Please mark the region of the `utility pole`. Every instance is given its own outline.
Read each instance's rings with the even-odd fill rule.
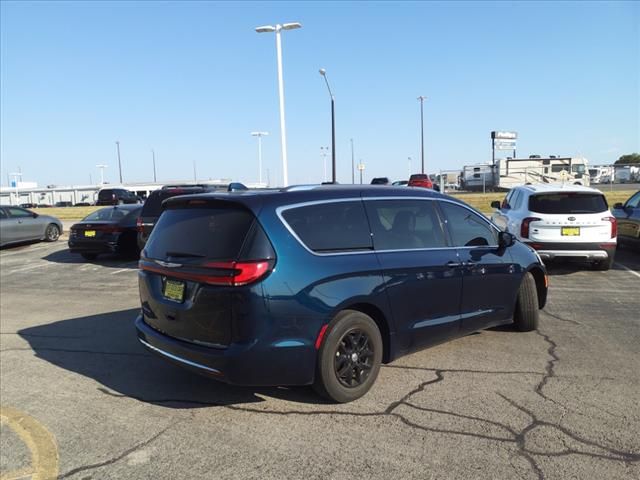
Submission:
[[[193,168],[194,182],[197,182],[197,177],[196,166],[196,162],[194,159],[193,164]]]
[[[421,124],[421,172],[423,175],[425,171],[424,158],[424,125],[423,104],[426,97],[424,96],[420,96],[416,98],[420,101]]]
[[[154,149],[152,149],[151,152],[152,152],[153,166],[153,173],[154,183],[158,182],[157,181],[156,176],[156,171],[155,154]]]
[[[119,174],[120,184],[122,184],[123,180],[122,176],[121,159],[120,154],[119,141],[116,141],[117,151],[118,162],[119,168]]]
[[[355,184],[355,174],[354,155],[354,145],[353,138],[351,138],[351,162],[352,184]]]

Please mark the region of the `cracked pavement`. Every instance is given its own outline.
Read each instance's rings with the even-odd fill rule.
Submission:
[[[538,332],[518,333],[505,327],[475,334],[408,356],[382,368],[373,390],[357,402],[341,406],[324,402],[308,388],[240,388],[223,385],[185,371],[150,355],[137,344],[132,322],[138,308],[135,263],[109,258],[86,264],[69,254],[61,242],[0,250],[0,403],[31,415],[55,436],[59,457],[59,478],[82,479],[305,478],[391,478],[554,479],[577,478],[640,479],[640,297],[640,278],[620,267],[607,272],[591,271],[580,266],[560,265],[551,267],[549,301]],[[24,446],[4,424],[0,431],[0,471],[28,473],[30,465]],[[640,271],[640,254],[620,250],[617,261],[636,272]]]

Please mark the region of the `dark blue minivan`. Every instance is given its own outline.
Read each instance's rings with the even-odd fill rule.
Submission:
[[[507,232],[501,232],[482,215],[459,200],[422,188],[331,185],[287,188],[280,190],[204,194],[170,198],[140,258],[139,283],[142,308],[136,324],[139,340],[145,347],[169,360],[222,381],[240,385],[313,385],[317,392],[337,402],[349,402],[365,394],[374,383],[381,365],[408,353],[482,329],[513,322],[518,330],[527,331],[537,328],[539,310],[545,306],[547,294],[546,270],[537,254]]]

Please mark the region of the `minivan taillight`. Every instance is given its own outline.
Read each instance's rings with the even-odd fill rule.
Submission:
[[[527,217],[522,220],[521,227],[520,236],[523,238],[529,238],[530,228],[530,223],[535,221],[539,221],[542,219],[535,217]]]
[[[610,238],[616,238],[617,236],[617,219],[614,217],[610,216],[608,217],[604,217],[600,220],[610,222],[611,226],[610,234]]]
[[[222,286],[243,286],[254,282],[263,277],[272,270],[275,263],[273,260],[268,260],[228,262],[208,262],[201,265],[182,265],[182,267],[193,268],[197,271],[183,271],[179,270],[174,267],[169,268],[154,264],[152,260],[141,258],[139,265],[140,269],[184,280]],[[216,271],[207,274],[208,269]]]
[[[261,278],[272,269],[272,261],[266,260],[258,261],[219,262],[207,263],[203,266],[211,268],[232,270],[234,272],[229,276],[213,276],[207,277],[206,283],[217,285],[242,286],[253,282]]]

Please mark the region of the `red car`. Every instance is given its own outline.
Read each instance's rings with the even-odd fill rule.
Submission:
[[[431,180],[427,174],[414,174],[410,176],[408,186],[412,186],[433,189],[433,184]]]

